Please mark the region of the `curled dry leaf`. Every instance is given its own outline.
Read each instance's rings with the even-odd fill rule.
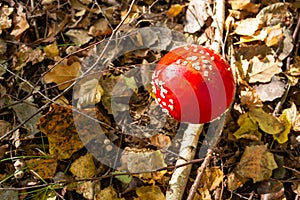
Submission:
[[[49,83],[53,82],[57,84],[59,89],[59,90],[63,90],[69,86],[73,83],[75,78],[76,78],[80,75],[80,71],[81,65],[80,63],[76,61],[70,64],[69,65],[68,60],[64,59],[62,62],[55,66],[49,66],[50,69],[51,67],[51,71],[47,72],[44,77],[44,81],[47,83]]]
[[[24,8],[20,3],[19,6],[17,10],[17,12],[14,16],[14,20],[13,21],[14,25],[14,29],[12,30],[11,35],[15,36],[16,39],[19,40],[23,32],[27,30],[29,27],[29,25],[26,18],[26,14]]]
[[[14,8],[11,8],[6,5],[1,5],[1,2],[0,5],[0,20],[1,18],[0,23],[0,35],[1,35],[3,30],[10,28],[12,24],[12,20],[8,17],[13,13]]]
[[[240,97],[241,103],[241,105],[247,105],[248,109],[255,108],[263,107],[263,104],[256,92],[256,91],[249,88],[244,89],[246,90],[241,91]]]
[[[286,85],[282,82],[280,80],[276,79],[273,78],[271,82],[266,84],[261,84],[257,86],[254,87],[255,90],[259,97],[263,102],[268,101],[272,101],[280,97],[284,94]]]
[[[235,169],[237,174],[239,174],[241,177],[253,179],[253,183],[262,181],[267,180],[271,177],[272,173],[273,170],[277,168],[277,165],[274,159],[274,155],[267,150],[267,145],[254,145],[252,146],[248,146],[246,147],[241,159]]]
[[[248,70],[249,82],[251,83],[260,82],[265,83],[270,81],[273,76],[283,71],[281,70],[282,62],[278,60],[275,60],[274,56],[272,55],[267,55],[265,58],[261,59],[259,59],[256,55],[251,61],[250,67]]]

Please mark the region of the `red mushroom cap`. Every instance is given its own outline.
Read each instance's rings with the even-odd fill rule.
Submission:
[[[161,106],[165,110],[174,118],[182,122],[197,123],[204,123],[209,122],[216,118],[226,111],[233,100],[235,92],[235,81],[229,64],[218,54],[214,53],[211,49],[198,45],[188,45],[175,48],[162,57],[157,65],[152,79],[153,91],[156,96],[156,100]]]

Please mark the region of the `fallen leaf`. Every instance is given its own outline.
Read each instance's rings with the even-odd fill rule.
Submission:
[[[151,137],[150,138],[150,143],[155,146],[159,148],[160,149],[166,149],[171,145],[171,141],[170,137],[160,133],[155,135]]]
[[[234,33],[241,35],[245,35],[250,36],[254,35],[255,32],[262,28],[263,25],[259,19],[255,18],[246,18],[248,19],[241,20],[237,25],[236,30],[235,28]]]
[[[95,175],[96,171],[96,168],[93,159],[92,155],[89,153],[88,153],[83,156],[80,157],[71,164],[70,169],[70,170],[74,176],[75,176],[79,179],[84,179],[91,178]]]
[[[44,179],[48,179],[53,178],[54,174],[55,175],[58,164],[58,160],[54,158],[49,157],[44,159],[43,158],[31,159],[25,161],[27,168],[34,171],[35,172]]]
[[[134,176],[128,175],[117,175],[120,174],[125,173],[120,171],[114,171],[116,172],[111,173],[117,176],[114,177],[123,183],[126,184],[128,184],[132,181],[133,177]]]
[[[9,18],[9,16],[13,13],[14,9],[14,8],[9,7],[6,5],[1,5],[1,2],[0,5],[0,20],[1,18],[0,23],[0,35],[1,35],[3,30],[10,28],[12,24],[12,19]]]
[[[267,55],[265,58],[261,59],[259,59],[256,55],[251,61],[251,66],[248,73],[250,80],[249,78],[249,83],[261,82],[264,83],[269,82],[273,76],[283,71],[281,70],[282,62],[278,60],[275,60],[274,56],[272,55]]]
[[[272,153],[268,152],[267,147],[267,145],[254,145],[252,146],[248,146],[246,147],[244,152],[240,161],[236,167],[236,173],[238,173],[241,177],[250,178],[252,179],[254,183],[262,181],[267,180],[271,177],[272,173],[273,170],[277,168],[277,165],[274,159],[274,157]]]
[[[239,128],[233,135],[238,139],[245,138],[243,139],[248,139],[256,141],[260,141],[261,139],[262,134],[260,133],[258,129],[258,125],[250,118],[249,117],[248,113],[246,113],[244,114],[239,116],[238,122]]]
[[[281,81],[275,78],[273,78],[271,82],[266,84],[260,84],[256,86],[254,86],[254,88],[259,97],[263,102],[268,101],[272,101],[278,98],[282,97],[286,89],[285,88],[286,85]]]
[[[33,138],[34,134],[38,133],[39,130],[36,128],[36,124],[41,116],[42,116],[41,113],[36,113],[38,110],[38,106],[34,104],[28,100],[25,100],[21,103],[19,103],[13,106],[12,107],[15,112],[17,117],[20,122],[22,122],[30,118],[32,118],[23,125],[28,129],[28,133],[27,137]],[[32,117],[35,113],[36,115]]]
[[[263,107],[263,104],[255,90],[249,89],[251,88],[247,88],[244,90],[242,90],[240,95],[241,105],[247,105],[247,106],[249,109],[254,108],[258,108]]]
[[[95,200],[125,200],[125,198],[118,198],[118,196],[114,189],[111,184],[111,186],[108,187],[103,189],[104,190],[99,191],[95,193]]]
[[[80,71],[81,65],[80,63],[76,61],[71,64],[68,63],[68,60],[64,59],[62,62],[55,66],[49,66],[50,69],[51,67],[51,71],[47,72],[43,78],[46,83],[48,83],[55,82],[58,86],[59,90],[63,90],[69,86],[73,83],[75,78],[76,78],[80,75]]]
[[[45,52],[46,56],[53,58],[56,58],[54,57],[59,56],[59,51],[58,46],[54,43],[52,44],[50,44],[43,48],[44,54]]]
[[[285,128],[284,124],[277,118],[267,113],[261,108],[256,108],[249,110],[249,116],[253,121],[257,122],[261,130],[265,132],[266,133],[274,135],[277,134],[281,133]]]
[[[280,114],[279,118],[284,125],[284,130],[278,134],[273,135],[274,139],[280,144],[282,144],[288,141],[288,135],[290,132],[292,126],[292,122],[291,120],[293,119],[290,119],[288,113],[288,109],[285,109],[281,115]]]
[[[100,102],[102,96],[104,92],[103,88],[101,86],[96,78],[91,78],[93,79],[86,79],[80,80],[73,90],[73,97],[74,99],[78,99],[77,106],[77,108],[83,108],[89,105],[94,105]]]
[[[260,4],[254,4],[253,1],[249,0],[230,0],[229,3],[231,6],[233,10],[238,10],[247,11],[253,13],[257,13],[259,10]]]
[[[13,69],[17,71],[21,69],[25,66],[30,62],[31,62],[33,66],[35,64],[43,61],[44,59],[44,53],[39,48],[33,49],[30,47],[25,45],[21,45],[17,52],[13,57]]]
[[[0,138],[2,136],[11,129],[11,124],[8,122],[4,120],[0,120]]]
[[[277,24],[277,25],[265,28],[267,29],[267,31],[268,35],[265,40],[265,42],[268,47],[272,46],[279,45],[283,39],[284,35],[283,36],[283,31],[280,24]]]
[[[186,23],[184,27],[184,32],[193,33],[200,30],[201,28],[205,23],[205,22],[209,16],[209,12],[208,14],[210,8],[208,7],[209,3],[209,1],[207,0],[197,1],[199,0],[191,0],[189,3],[189,5],[186,14]]]
[[[23,32],[27,30],[29,27],[29,25],[26,18],[26,15],[24,7],[20,4],[17,4],[20,6],[17,8],[17,12],[14,16],[14,21],[13,19],[14,27],[14,28],[10,34],[14,36],[15,36],[16,40],[20,40],[20,38]]]
[[[60,160],[62,159],[66,159],[70,158],[72,154],[80,149],[84,146],[79,137],[76,130],[74,123],[72,111],[71,109],[58,105],[52,104],[49,112],[47,113],[39,119],[38,127],[43,133],[47,135],[49,143],[49,149],[50,155],[55,156]]]
[[[65,35],[69,37],[71,41],[75,43],[77,45],[81,45],[85,44],[91,40],[92,38],[92,37],[88,35],[88,31],[87,30],[79,29],[70,29],[69,31],[65,32]]]
[[[284,192],[284,188],[283,184],[279,181],[275,180],[271,180],[264,182],[260,183],[257,189],[258,193],[261,197],[261,199],[266,200],[286,200],[286,198]]]
[[[173,4],[169,9],[166,14],[171,17],[175,17],[182,12],[183,8],[183,5],[177,4]]]
[[[112,32],[112,30],[107,21],[103,18],[102,18],[98,20],[94,23],[93,24],[89,29],[89,30],[88,34],[95,37],[102,36],[110,35]]]
[[[165,196],[164,195],[158,186],[143,186],[136,189],[136,193],[138,196],[139,197],[134,199],[136,200],[165,200]]]

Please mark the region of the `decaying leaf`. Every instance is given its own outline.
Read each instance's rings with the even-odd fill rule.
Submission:
[[[81,80],[75,87],[77,88],[73,91],[74,93],[73,98],[78,100],[77,104],[77,108],[81,108],[85,107],[89,105],[94,105],[100,102],[102,96],[104,92],[103,88],[101,86],[96,78],[86,80],[86,79]]]
[[[252,2],[254,1],[248,0],[230,0],[229,2],[234,10],[240,10],[249,12],[253,13],[257,13],[259,10],[260,4],[256,4]]]
[[[91,178],[95,175],[96,171],[96,168],[93,159],[92,155],[89,153],[88,153],[83,156],[82,156],[73,162],[70,167],[70,170],[74,176],[75,176],[79,179],[82,179]]]
[[[68,60],[64,59],[62,62],[55,66],[50,66],[48,67],[52,70],[45,74],[44,79],[45,83],[49,83],[53,82],[57,84],[59,89],[62,90],[63,90],[69,86],[73,83],[75,78],[76,78],[80,75],[80,71],[81,65],[80,63],[76,61],[70,64],[69,65]]]
[[[240,161],[236,167],[236,173],[240,175],[241,177],[250,178],[254,181],[252,182],[258,182],[262,181],[267,180],[271,177],[272,173],[273,170],[277,168],[277,165],[274,159],[274,157],[272,153],[268,152],[267,147],[267,145],[255,145],[251,146],[246,147],[244,152]]]
[[[214,190],[219,186],[223,179],[223,174],[222,170],[218,167],[211,167],[205,169],[205,174],[204,172],[203,176],[200,181],[202,187],[199,187],[198,191],[200,196],[200,199],[212,199],[212,198],[209,192]]]
[[[282,122],[277,118],[267,113],[261,108],[254,108],[249,111],[249,117],[259,125],[260,129],[269,134],[275,135],[280,133],[284,130],[284,126]]]
[[[11,33],[11,35],[15,36],[16,39],[19,40],[23,32],[27,30],[29,27],[29,25],[26,18],[26,13],[24,7],[20,4],[18,4],[19,6],[17,10],[17,12],[14,16],[14,28]]]
[[[9,18],[9,16],[13,13],[14,9],[15,8],[9,7],[6,5],[1,5],[1,2],[0,4],[0,20],[1,18],[0,23],[0,35],[2,34],[2,30],[4,30],[10,28],[12,24],[12,19]]]
[[[33,64],[31,65],[33,65],[40,62],[44,60],[44,53],[39,48],[33,49],[30,47],[25,45],[21,45],[16,54],[14,55],[13,60],[13,68],[16,70],[20,70],[30,62]]]
[[[254,86],[254,88],[259,97],[263,102],[268,101],[272,101],[280,97],[284,94],[286,85],[281,81],[277,79],[273,78],[271,82],[266,84],[261,84],[257,86]]]
[[[277,140],[278,143],[282,144],[288,141],[288,135],[290,132],[292,126],[292,122],[290,118],[289,119],[288,111],[286,108],[281,115],[279,117],[280,120],[284,126],[284,130],[282,131],[278,134],[273,135],[274,139]]]
[[[28,169],[32,170],[38,174],[38,175],[44,179],[48,179],[53,178],[54,174],[55,176],[56,169],[58,165],[58,160],[54,158],[49,157],[44,159],[40,158],[34,159],[30,159],[25,161],[28,168]]]
[[[95,37],[102,36],[110,35],[112,32],[112,30],[107,21],[103,18],[102,18],[98,20],[89,28],[89,30],[88,34]]]
[[[255,56],[251,61],[251,67],[248,74],[250,79],[249,80],[250,83],[260,82],[265,83],[270,81],[273,76],[283,71],[281,70],[282,62],[278,60],[275,60],[274,56],[272,55],[268,55],[263,59],[259,59],[259,58]]]
[[[242,20],[237,26],[234,32],[237,34],[242,35],[246,35],[250,36],[254,35],[255,32],[260,29],[263,25],[259,19],[255,18],[249,18]]]
[[[53,58],[56,58],[54,57],[59,56],[59,51],[58,46],[54,43],[52,44],[50,44],[43,48],[44,54],[45,52],[46,56]]]
[[[88,35],[88,31],[86,30],[76,29],[72,29],[70,30],[65,33],[71,40],[73,42],[77,45],[81,45],[85,44],[91,40],[92,38],[92,37]]]
[[[114,189],[111,184],[111,186],[108,187],[102,190],[95,193],[95,200],[126,200],[123,198],[118,198],[118,196]]]
[[[178,4],[175,4],[171,5],[171,6],[169,10],[168,10],[166,14],[171,17],[176,17],[183,9],[183,5]]]
[[[247,105],[247,106],[249,109],[254,108],[258,108],[263,107],[263,104],[259,97],[255,91],[256,90],[252,90],[249,88],[244,89],[246,90],[242,90],[240,95],[241,105]]]
[[[60,160],[62,159],[66,159],[70,158],[73,153],[80,149],[84,146],[79,137],[76,130],[71,109],[61,106],[53,104],[51,107],[50,111],[40,118],[38,126],[43,133],[47,135],[49,142],[49,149],[50,155],[55,156]]]
[[[135,199],[137,200],[165,200],[165,196],[164,195],[158,186],[143,186],[136,189],[136,193],[138,196],[139,197]]]
[[[285,200],[287,199],[284,193],[284,188],[283,184],[279,181],[275,180],[271,180],[264,182],[260,183],[258,188],[257,190],[261,197],[261,199],[266,200]]]
[[[260,141],[261,139],[262,134],[260,133],[258,129],[258,125],[250,118],[249,117],[248,113],[246,113],[242,115],[241,114],[238,120],[238,123],[240,127],[233,135],[238,139],[245,138],[243,139],[248,139],[256,141]]]
[[[208,8],[209,2],[208,0],[197,1],[199,0],[191,0],[189,3],[189,5],[186,14],[186,23],[184,27],[184,31],[190,33],[194,33],[199,30],[201,29],[201,28],[205,23],[205,22],[209,16],[209,8],[210,10],[209,6]]]
[[[25,100],[23,103],[19,103],[15,105],[12,107],[15,112],[17,116],[19,121],[22,122],[28,119],[28,118],[32,118],[29,121],[24,124],[24,125],[28,130],[28,137],[32,137],[39,131],[36,127],[36,124],[41,116],[42,116],[41,113],[35,114],[38,111],[38,106],[34,104],[29,100]],[[33,117],[31,116],[37,114]]]
[[[170,137],[160,133],[155,135],[150,138],[150,143],[155,146],[159,148],[166,149],[171,145],[171,141]]]

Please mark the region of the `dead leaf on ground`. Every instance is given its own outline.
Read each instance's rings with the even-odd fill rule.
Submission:
[[[43,158],[31,159],[25,161],[26,165],[28,168],[28,169],[32,170],[38,174],[38,175],[44,179],[49,179],[54,177],[58,164],[58,160],[54,158],[49,157],[44,159]]]
[[[0,35],[1,35],[3,30],[10,28],[12,24],[12,19],[9,18],[9,16],[13,13],[14,9],[15,8],[9,7],[6,5],[1,5],[1,2],[0,4],[1,8],[0,9]]]
[[[17,12],[14,16],[13,25],[14,23],[14,28],[10,34],[14,36],[15,36],[16,40],[20,40],[22,33],[28,29],[29,27],[29,25],[27,21],[26,14],[24,7],[23,8],[22,4],[19,4],[19,6],[17,10]]]
[[[274,135],[277,134],[281,133],[285,128],[284,124],[277,118],[274,116],[267,113],[261,108],[254,108],[249,111],[249,117],[259,125],[260,129],[266,133]]]
[[[54,82],[55,83],[58,85],[59,90],[63,90],[65,89],[73,83],[75,78],[79,77],[80,73],[81,65],[80,63],[76,61],[70,64],[67,59],[64,59],[62,62],[55,66],[50,66],[48,67],[52,70],[45,74],[44,79],[45,82],[48,83]]]
[[[125,198],[118,198],[118,196],[116,192],[112,186],[111,184],[109,187],[105,188],[102,190],[95,193],[95,200],[125,200]]]
[[[169,9],[166,14],[171,17],[176,17],[179,13],[180,15],[180,13],[183,9],[183,5],[177,4],[173,4]]]
[[[260,59],[257,57],[256,56],[251,60],[250,69],[248,69],[249,73],[248,73],[250,80],[249,78],[249,83],[261,82],[264,83],[269,82],[273,76],[281,72],[282,72],[281,65],[282,67],[282,62],[278,60],[275,59],[273,55],[267,55],[265,58],[261,59]]]
[[[252,179],[254,183],[262,181],[267,180],[272,176],[272,171],[277,168],[277,165],[274,159],[274,155],[267,150],[267,145],[254,145],[252,146],[248,146],[246,147],[244,152],[240,161],[236,167],[236,173],[238,173],[241,177],[250,178]]]
[[[88,35],[88,31],[87,30],[79,29],[70,29],[69,31],[65,32],[65,35],[69,37],[71,41],[77,45],[81,45],[85,44],[91,40],[92,38],[92,37]]]
[[[260,141],[261,139],[262,134],[260,133],[258,129],[258,125],[250,118],[249,117],[248,113],[246,113],[244,114],[239,116],[238,123],[239,127],[240,126],[238,130],[232,134],[238,139],[242,139],[240,138],[248,139],[256,141]]]
[[[13,69],[17,71],[21,69],[25,66],[30,62],[31,62],[33,66],[35,64],[43,61],[44,59],[44,53],[39,48],[33,49],[30,47],[25,45],[21,45],[17,52],[13,57],[13,62],[12,60],[13,65]]]
[[[74,123],[72,111],[70,108],[63,107],[58,105],[52,104],[49,112],[47,113],[39,119],[39,124],[37,125],[42,132],[47,135],[49,142],[49,149],[50,155],[55,156],[60,160],[62,159],[66,159],[70,158],[73,153],[80,149],[84,146],[79,137],[75,128]]]
[[[70,170],[74,176],[79,179],[84,179],[91,178],[95,175],[96,171],[96,167],[93,160],[93,156],[89,153],[88,153],[85,155],[80,157],[71,164],[70,169]]]
[[[136,200],[165,200],[165,196],[164,195],[158,186],[143,186],[136,189],[136,193],[138,196],[138,198],[133,198]]]
[[[268,101],[272,101],[278,98],[282,97],[282,96],[286,90],[285,88],[286,86],[283,82],[274,77],[270,83],[257,85],[258,86],[254,86],[254,88],[259,97],[263,102]]]

